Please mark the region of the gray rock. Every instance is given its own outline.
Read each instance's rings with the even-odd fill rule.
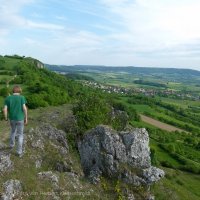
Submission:
[[[68,157],[68,148],[66,148],[62,146],[57,145],[52,142],[49,142],[50,145],[57,150],[58,150],[61,155],[66,157],[67,155]]]
[[[79,190],[83,188],[83,187],[79,179],[79,176],[73,172],[65,172],[65,177],[66,185],[67,183],[68,187],[71,187],[77,191],[81,191]]]
[[[151,166],[150,168],[144,169],[143,170],[143,176],[147,184],[152,184],[153,182],[157,182],[159,180],[164,177],[165,174],[164,171],[158,168]]]
[[[135,200],[135,198],[133,194],[128,194],[127,199],[130,200]]]
[[[48,172],[42,172],[38,173],[38,177],[41,179],[46,180],[48,180],[55,184],[58,184],[59,180],[58,181],[58,176],[56,175],[51,171],[46,171]]]
[[[12,167],[12,161],[10,159],[10,154],[4,152],[0,152],[0,173],[10,170]]]
[[[22,193],[22,188],[21,184],[19,180],[10,180],[6,181],[3,185],[3,187],[4,191],[0,199],[3,200],[9,200],[18,199],[20,196],[21,191]]]
[[[148,200],[155,200],[155,196],[151,194],[145,199]]]
[[[46,136],[47,138],[51,140],[56,141],[61,144],[61,145],[67,149],[68,149],[68,146],[65,134],[65,132],[61,130],[59,130],[48,124],[42,124],[40,127],[36,128],[36,133],[42,137]]]
[[[29,143],[32,148],[37,149],[44,150],[47,143],[51,144],[53,147],[57,149],[60,153],[61,154],[66,157],[68,154],[68,149],[69,149],[65,133],[61,130],[59,130],[55,128],[49,124],[45,123],[42,123],[40,126],[30,130],[27,139]]]
[[[34,138],[31,144],[32,147],[34,148],[38,148],[42,150],[44,149],[44,143],[42,139],[35,139],[34,141]]]
[[[42,162],[42,160],[36,160],[35,163],[35,167],[37,168],[41,168]]]
[[[145,182],[144,179],[134,174],[133,175],[130,171],[126,171],[122,173],[121,173],[119,177],[119,179],[121,179],[124,183],[131,184],[135,186],[140,186],[142,183],[144,186]]]
[[[65,162],[60,162],[56,163],[56,170],[60,172],[71,172],[72,170],[71,166],[70,166],[64,161]]]
[[[111,177],[117,177],[123,180],[124,182],[138,186],[145,184],[150,184],[158,180],[164,176],[164,172],[156,168],[151,167],[150,151],[149,144],[149,137],[146,129],[133,129],[126,131],[117,132],[106,126],[100,125],[85,134],[83,138],[78,144],[78,149],[80,154],[82,167],[85,174],[94,183],[98,183],[100,174]]]
[[[0,150],[3,150],[7,147],[6,144],[5,144],[1,142],[0,143]]]
[[[58,190],[59,188],[59,184],[58,186],[59,182],[59,178],[56,174],[51,171],[45,171],[47,172],[42,172],[38,173],[38,175],[39,179],[44,180],[50,181],[52,185],[54,190]]]
[[[101,171],[97,169],[93,169],[95,170],[91,170],[89,176],[88,177],[91,182],[91,183],[96,184],[98,184],[100,181]]]
[[[123,139],[123,141],[126,147],[127,156],[127,160],[130,165],[135,167],[146,168],[151,166],[150,152],[149,143],[149,137],[147,132],[146,129],[142,128],[141,129],[137,128],[129,132],[122,132],[120,133]]]

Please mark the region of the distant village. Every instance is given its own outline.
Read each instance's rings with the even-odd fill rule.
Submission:
[[[100,89],[108,93],[113,93],[129,95],[136,94],[142,94],[146,96],[156,96],[154,95],[169,97],[175,97],[181,99],[188,99],[196,101],[198,101],[200,100],[200,96],[196,95],[189,94],[179,91],[171,90],[167,89],[163,90],[153,89],[135,88],[126,88],[118,86],[108,85],[106,85],[92,81],[84,81],[83,84],[87,86]]]

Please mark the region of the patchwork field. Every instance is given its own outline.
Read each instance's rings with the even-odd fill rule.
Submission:
[[[181,132],[185,130],[180,129],[175,127],[159,121],[154,119],[150,117],[148,117],[144,115],[140,114],[141,120],[145,122],[161,129],[171,132],[175,131],[179,131]]]

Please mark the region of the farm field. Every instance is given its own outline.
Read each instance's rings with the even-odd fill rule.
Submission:
[[[154,119],[150,117],[148,117],[144,115],[140,114],[141,120],[147,123],[159,128],[170,132],[175,131],[181,131],[181,132],[185,130],[180,129],[175,127],[159,121]]]

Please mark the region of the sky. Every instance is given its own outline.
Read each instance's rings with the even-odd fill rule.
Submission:
[[[178,68],[187,68],[200,70],[200,0],[0,0],[0,55],[14,55],[14,54],[34,57],[45,63],[52,64],[74,65],[79,64],[119,66],[173,67]]]

